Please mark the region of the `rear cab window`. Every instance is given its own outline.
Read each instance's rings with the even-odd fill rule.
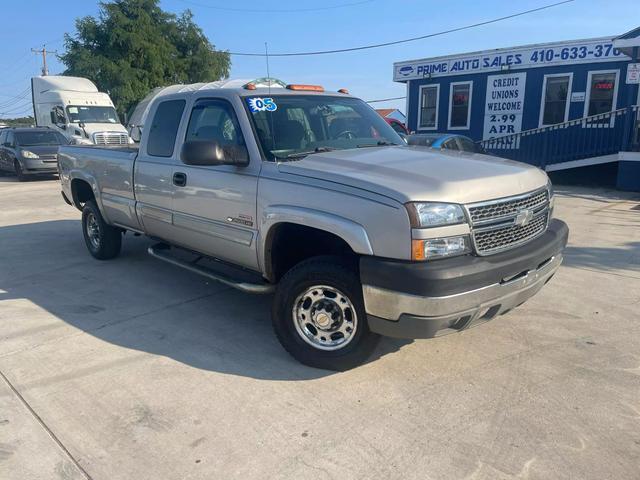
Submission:
[[[162,157],[169,157],[173,156],[175,143],[181,119],[186,103],[182,98],[177,100],[169,100],[161,102],[157,108],[149,130],[149,135],[147,141],[147,154],[151,156]]]

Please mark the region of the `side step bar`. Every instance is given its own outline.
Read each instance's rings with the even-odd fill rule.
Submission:
[[[254,283],[234,278],[230,275],[215,270],[196,263],[204,257],[198,256],[192,261],[183,260],[172,256],[168,253],[171,247],[167,244],[159,243],[148,248],[148,253],[155,258],[219,282],[236,289],[247,293],[258,294],[267,294],[275,291],[275,285],[264,282],[263,283],[257,282]],[[243,271],[238,272],[242,274],[247,274]]]

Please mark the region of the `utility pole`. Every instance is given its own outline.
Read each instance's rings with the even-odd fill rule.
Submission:
[[[46,50],[46,44],[45,46],[44,44],[42,49],[36,49],[32,48],[31,51],[36,54],[41,54],[43,63],[42,69],[42,73],[43,77],[48,75],[47,61],[46,59],[47,53],[52,54],[56,54],[58,50],[50,51]]]

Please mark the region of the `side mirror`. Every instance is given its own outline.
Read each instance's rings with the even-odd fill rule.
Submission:
[[[181,160],[188,165],[205,166],[226,165],[245,166],[249,164],[248,152],[244,147],[234,146],[223,147],[215,141],[207,140],[192,140],[184,143],[181,150]]]
[[[130,128],[130,136],[134,142],[139,143],[141,139],[142,135],[142,130],[141,126],[135,125],[131,125]]]

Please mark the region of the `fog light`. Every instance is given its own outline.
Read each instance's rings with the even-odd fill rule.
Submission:
[[[465,254],[471,251],[470,239],[468,235],[439,238],[419,240],[412,240],[412,260],[428,260]]]

